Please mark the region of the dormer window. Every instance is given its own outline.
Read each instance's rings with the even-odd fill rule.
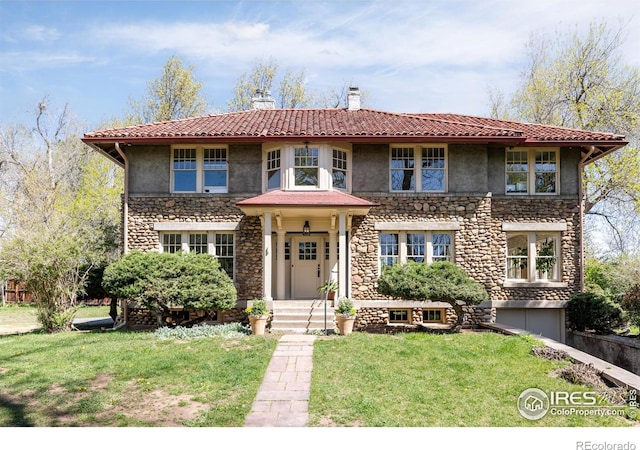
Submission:
[[[326,190],[337,189],[345,191],[350,191],[350,180],[351,150],[350,145],[340,145],[318,144],[310,145],[305,143],[304,145],[287,144],[271,145],[265,149],[263,160],[263,191],[267,191],[276,189],[289,190]]]

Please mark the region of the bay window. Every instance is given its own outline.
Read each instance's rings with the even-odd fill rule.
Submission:
[[[340,144],[329,145],[320,143],[312,145],[305,143],[305,146],[282,144],[276,144],[263,147],[263,192],[279,189],[286,190],[330,190],[335,189],[349,192],[351,188],[351,175],[350,171],[351,161],[351,146]]]

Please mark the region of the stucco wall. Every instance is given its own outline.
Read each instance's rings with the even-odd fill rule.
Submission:
[[[136,194],[137,193],[147,194],[154,193],[168,193],[170,188],[170,173],[171,167],[170,150],[170,146],[138,146],[125,148],[126,154],[129,159],[129,175],[130,183],[129,187],[130,193]]]
[[[487,174],[488,164],[487,150],[486,146],[479,145],[450,144],[448,150],[448,162],[449,166],[448,175],[448,192],[454,193],[471,192],[487,192],[488,186]]]
[[[352,163],[353,167],[352,178],[352,191],[356,192],[385,192],[389,190],[389,146],[385,144],[354,144],[352,150]]]
[[[252,193],[259,194],[262,190],[262,150],[260,144],[247,144],[245,145],[230,145],[228,157],[229,169],[229,193]]]

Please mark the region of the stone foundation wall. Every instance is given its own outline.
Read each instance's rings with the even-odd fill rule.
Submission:
[[[365,306],[359,307],[354,327],[355,330],[364,331],[389,331],[390,328],[395,331],[412,330],[424,323],[434,323],[432,322],[423,322],[423,311],[436,309],[445,311],[445,324],[451,325],[455,324],[457,320],[457,316],[453,308],[415,306],[409,306],[404,302],[398,302],[398,306]],[[478,328],[480,323],[487,322],[495,322],[496,313],[495,308],[487,307],[466,306],[462,308],[465,312],[463,324],[463,328]],[[389,309],[404,309],[408,310],[410,319],[408,323],[404,324],[400,323],[391,323],[389,320]],[[364,305],[368,302],[362,302]]]
[[[126,328],[130,330],[153,330],[166,325],[162,322],[157,314],[149,309],[143,308],[129,304],[127,311],[127,323]],[[249,320],[244,308],[235,308],[230,310],[218,312],[218,320],[214,322],[205,322],[208,323],[217,324],[238,322],[248,326]]]

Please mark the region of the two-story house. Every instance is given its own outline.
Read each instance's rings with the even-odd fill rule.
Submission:
[[[318,288],[330,277],[339,283],[338,296],[350,297],[359,308],[357,327],[364,329],[394,324],[447,323],[453,316],[447,304],[397,301],[386,298],[376,291],[376,283],[383,266],[411,261],[430,263],[443,260],[455,262],[486,287],[491,300],[468,310],[467,324],[490,320],[512,325],[564,341],[566,300],[583,287],[583,223],[581,173],[587,164],[625,145],[624,136],[452,114],[392,113],[360,108],[359,90],[351,89],[346,109],[275,109],[271,98],[257,97],[254,109],[87,133],[82,140],[124,168],[123,249],[205,252],[216,255],[238,289],[238,311],[225,313],[219,320],[238,320],[247,300],[264,297],[274,306],[300,300],[319,298]]]

